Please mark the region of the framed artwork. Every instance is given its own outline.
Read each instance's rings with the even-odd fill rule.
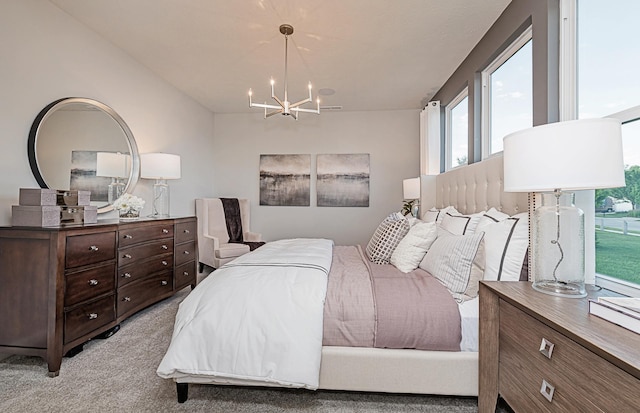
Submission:
[[[307,154],[288,154],[276,155],[264,154],[260,156],[260,205],[273,206],[310,206],[310,185],[311,163],[311,155]]]
[[[91,192],[91,201],[108,201],[108,186],[111,182],[111,178],[107,177],[102,177],[96,176],[97,160],[97,151],[83,151],[73,150],[71,154],[70,190],[86,190]]]
[[[370,154],[318,154],[317,159],[317,205],[324,207],[369,207]]]

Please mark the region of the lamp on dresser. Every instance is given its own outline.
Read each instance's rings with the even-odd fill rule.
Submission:
[[[533,211],[532,226],[533,288],[538,291],[557,296],[576,298],[585,297],[584,212],[574,205],[574,194],[569,191],[619,187],[625,184],[620,120],[606,118],[567,121],[542,125],[509,134],[504,139],[504,191],[509,192],[541,192],[542,204]]]
[[[147,153],[141,155],[141,178],[156,180],[153,186],[153,199],[152,206],[153,210],[150,217],[155,218],[165,218],[169,217],[170,200],[169,191],[169,187],[166,180],[173,179],[180,179],[181,175],[181,160],[179,155],[163,153]]]

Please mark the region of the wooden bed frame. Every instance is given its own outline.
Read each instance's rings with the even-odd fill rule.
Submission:
[[[324,346],[322,350],[319,389],[375,392],[478,396],[478,352],[453,352],[400,349],[360,348]],[[425,211],[432,207],[443,208],[452,204],[459,212],[467,214],[488,210],[492,207],[511,215],[529,210],[527,193],[504,193],[503,188],[503,160],[501,155],[435,176],[422,176],[421,210]],[[184,377],[176,380],[178,400],[181,404],[188,398],[188,383],[211,383],[201,377]],[[265,383],[227,382],[219,384],[267,386]]]

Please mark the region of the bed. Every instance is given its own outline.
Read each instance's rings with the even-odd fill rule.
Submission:
[[[286,323],[300,323],[299,334],[291,338],[292,342],[304,341],[307,352],[286,351],[294,366],[310,364],[308,369],[302,368],[302,373],[310,371],[317,376],[309,379],[298,371],[292,373],[293,380],[273,378],[266,381],[252,381],[252,376],[227,374],[221,377],[213,377],[195,368],[168,368],[164,358],[158,370],[159,376],[173,379],[177,385],[178,401],[183,402],[187,399],[189,383],[297,387],[313,389],[474,396],[478,395],[478,354],[473,342],[477,343],[477,298],[459,299],[461,338],[460,344],[463,351],[441,351],[398,348],[356,347],[337,345],[322,345],[322,309],[318,310],[319,301],[323,303],[326,290],[326,277],[331,267],[331,260],[327,263],[320,251],[330,247],[324,241],[303,246],[305,250],[318,248],[319,255],[303,266],[309,275],[301,278],[296,267],[291,274],[290,280],[316,280],[304,287],[313,298],[302,306],[295,302],[286,314],[313,313],[316,319],[320,310],[320,332],[316,323],[287,319]],[[429,221],[432,214],[443,215],[448,208],[455,208],[456,216],[446,215],[455,227],[461,220],[453,218],[470,217],[474,214],[486,220],[486,212],[491,210],[505,225],[499,230],[510,238],[516,225],[528,212],[528,194],[502,192],[502,157],[498,156],[436,176],[423,178],[422,218]],[[178,342],[177,332],[195,323],[192,318],[183,318],[181,325],[177,320],[172,343]],[[521,279],[522,260],[508,264],[503,257],[495,271],[503,272],[503,266],[511,265],[518,270],[517,279]],[[173,365],[180,365],[182,353],[176,351],[169,357],[170,348],[165,358],[170,358]],[[241,273],[254,265],[250,256],[238,264]],[[223,362],[242,366],[237,357],[231,361],[217,355]],[[272,364],[260,368],[270,370],[288,370]],[[287,286],[276,286],[273,292],[288,291]],[[259,288],[270,288],[271,282],[258,283]],[[284,257],[290,263],[297,263],[296,257]],[[245,336],[235,336],[236,343],[246,340]],[[284,251],[291,251],[292,244],[282,245]],[[199,336],[198,330],[185,335]],[[487,254],[497,254],[487,246]],[[207,303],[204,295],[197,300]],[[489,270],[489,255],[487,255],[487,274]],[[231,300],[226,308],[234,308]],[[225,283],[225,277],[215,282]],[[192,313],[200,311],[194,305]],[[274,354],[284,353],[276,348]],[[278,274],[284,270],[273,268]],[[487,235],[485,244],[491,244]],[[265,309],[265,318],[270,313]],[[256,358],[265,356],[257,353]],[[491,239],[497,239],[495,233]],[[198,287],[191,294],[198,292]],[[495,221],[499,219],[488,216]]]

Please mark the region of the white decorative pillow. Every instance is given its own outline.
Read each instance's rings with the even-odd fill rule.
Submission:
[[[512,217],[492,209],[483,216],[478,224],[476,231],[485,233],[485,251],[486,259],[484,280],[519,281],[523,262],[528,248],[529,238],[528,214],[523,212]]]
[[[442,220],[440,224],[441,229],[445,230],[454,235],[464,235],[471,220],[471,217],[467,216],[459,215],[452,215],[448,212],[444,214],[444,215]]]
[[[425,212],[422,217],[422,220],[426,222],[437,222],[439,225],[447,212],[452,215],[462,215],[452,206],[448,206],[439,210],[435,208],[432,208]]]
[[[409,231],[410,227],[409,221],[399,213],[392,213],[379,225],[369,242],[366,248],[366,252],[370,260],[377,264],[388,264],[392,254],[399,243]]]
[[[416,269],[437,237],[437,228],[435,222],[430,223],[420,222],[413,225],[405,237],[400,242],[391,256],[390,263],[397,267],[402,273],[407,273]]]
[[[483,278],[484,264],[484,233],[480,232],[475,234],[465,235],[454,235],[438,237],[426,254],[419,266],[436,278],[447,287],[457,301],[461,302],[474,298],[478,295],[479,281]]]

